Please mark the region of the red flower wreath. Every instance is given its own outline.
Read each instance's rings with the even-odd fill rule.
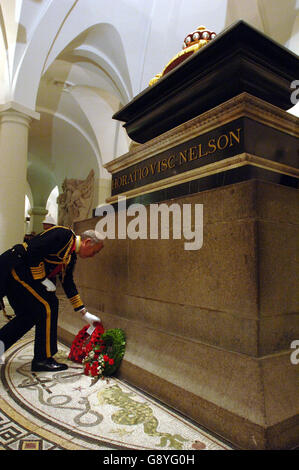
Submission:
[[[97,323],[95,329],[91,335],[88,334],[87,331],[90,327],[90,325],[84,326],[79,332],[75,338],[71,346],[70,351],[68,358],[75,362],[82,363],[83,360],[88,354],[92,349],[95,343],[101,342],[101,336],[104,332],[104,328],[102,323]]]
[[[91,335],[88,333],[89,325],[87,325],[81,329],[75,338],[71,346],[68,358],[75,362],[82,363],[84,366],[84,374],[92,377],[96,382],[99,378],[103,378],[114,374],[120,365],[125,352],[126,339],[123,330],[116,328],[105,331],[102,323],[97,323],[93,332]]]
[[[100,378],[104,379],[106,377],[113,375],[119,367],[125,352],[126,339],[124,331],[118,328],[113,329],[110,329],[103,333],[100,340],[94,344],[92,348],[83,360],[85,376],[86,374],[94,378],[94,383]]]

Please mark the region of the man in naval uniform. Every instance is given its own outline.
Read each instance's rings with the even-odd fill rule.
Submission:
[[[86,258],[92,257],[103,248],[102,236],[93,230],[88,230],[78,237],[71,229],[60,226],[54,226],[38,235],[28,242],[21,245],[17,245],[0,256],[0,297],[6,296],[15,313],[15,317],[0,330],[0,339],[4,344],[6,350],[18,340],[35,325],[34,355],[31,366],[32,371],[55,371],[67,369],[67,365],[57,363],[53,357],[57,351],[57,334],[58,300],[56,294],[56,277],[59,277],[66,295],[69,299],[75,311],[81,313],[84,320],[91,324],[101,322],[99,318],[87,311],[79,295],[73,279],[73,273],[77,257]]]

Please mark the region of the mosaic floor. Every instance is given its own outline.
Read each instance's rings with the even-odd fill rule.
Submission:
[[[30,367],[33,353],[33,330],[6,352],[4,364],[0,366],[0,450],[130,450],[229,450],[231,447],[141,392],[116,378],[111,378],[107,381],[99,381],[92,386],[91,378],[84,375],[82,366],[67,360],[69,349],[61,343],[55,358],[61,362],[66,362],[69,366],[68,370],[54,373],[32,372]],[[0,327],[6,321],[1,313]]]

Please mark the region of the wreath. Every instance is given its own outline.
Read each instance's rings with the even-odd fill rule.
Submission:
[[[120,329],[110,329],[105,332],[98,341],[95,342],[92,348],[82,362],[85,364],[84,371],[85,375],[89,375],[93,377],[101,376],[104,377],[111,376],[119,367],[125,352],[125,347],[126,341],[124,332]]]
[[[81,364],[83,360],[90,351],[95,343],[99,340],[101,336],[104,332],[104,328],[102,323],[97,323],[95,328],[91,335],[87,332],[91,325],[87,325],[82,328],[76,336],[71,346],[70,351],[68,358],[73,361]]]
[[[98,323],[90,336],[88,333],[89,324],[79,331],[72,344],[69,355],[69,359],[84,364],[84,374],[92,377],[96,381],[100,378],[108,377],[114,374],[119,367],[125,353],[126,339],[124,331],[118,328],[105,331],[102,323]]]

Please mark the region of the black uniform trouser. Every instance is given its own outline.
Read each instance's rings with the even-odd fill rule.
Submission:
[[[29,268],[25,266],[17,266],[8,277],[6,288],[6,295],[11,306],[14,310],[16,317],[9,321],[0,331],[0,339],[4,344],[6,350],[18,340],[35,325],[34,359],[39,360],[43,360],[54,355],[57,351],[57,329],[58,307],[58,300],[54,292],[48,292],[39,280],[33,281]]]

